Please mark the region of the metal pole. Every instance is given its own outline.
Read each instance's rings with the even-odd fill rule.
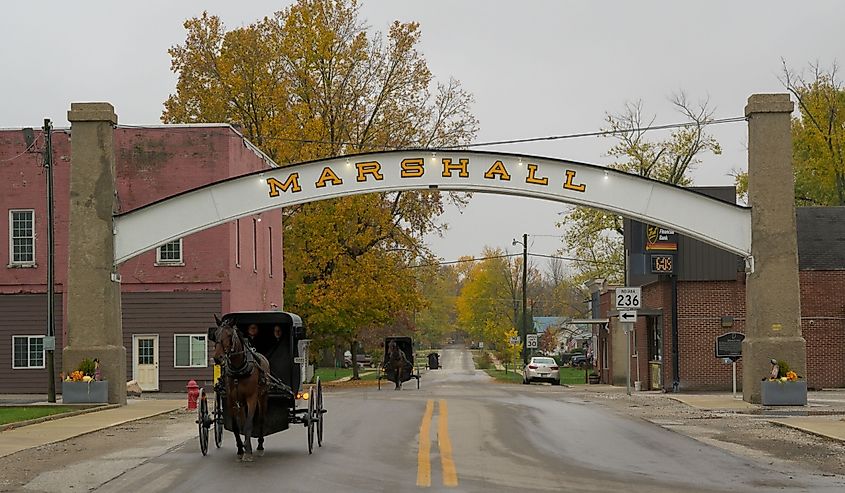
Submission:
[[[673,274],[671,276],[671,301],[672,335],[672,354],[673,376],[673,392],[678,392],[680,383],[679,366],[678,315],[678,298],[677,275]]]
[[[626,352],[627,356],[626,373],[626,391],[627,395],[631,396],[631,390],[630,386],[631,374],[630,368],[631,362],[631,334],[632,324],[628,323],[623,323],[624,329],[626,337],[626,345],[627,349]]]
[[[736,389],[737,383],[736,368],[736,359],[732,359],[732,363],[733,383],[733,398],[736,399],[737,387]]]
[[[46,364],[48,375],[48,402],[56,403],[54,358],[55,338],[55,327],[54,304],[55,295],[54,264],[54,221],[53,176],[52,127],[50,119],[45,119],[43,128],[46,144],[44,158],[44,164],[47,183],[47,242],[48,246],[47,265],[47,336],[53,341],[52,349],[46,349]]]
[[[527,323],[528,325],[527,316],[527,242],[528,234],[523,234],[523,245],[522,288],[522,328],[523,360],[524,365],[528,365],[527,338]]]

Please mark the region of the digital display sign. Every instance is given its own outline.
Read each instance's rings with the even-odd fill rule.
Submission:
[[[652,274],[670,274],[674,273],[674,255],[651,255],[650,260]]]

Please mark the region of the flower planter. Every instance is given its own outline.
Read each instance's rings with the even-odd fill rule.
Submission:
[[[62,400],[64,404],[81,403],[108,403],[108,381],[75,382],[73,381],[62,381]]]
[[[804,381],[789,381],[785,382],[775,381],[761,381],[761,404],[767,406],[803,406],[807,404],[807,383]]]

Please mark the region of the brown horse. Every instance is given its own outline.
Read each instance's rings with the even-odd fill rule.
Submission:
[[[253,461],[251,439],[255,424],[258,432],[257,455],[262,456],[264,437],[263,428],[265,412],[267,408],[269,364],[266,358],[245,344],[243,337],[229,320],[222,322],[215,316],[217,327],[214,359],[222,363],[226,389],[226,410],[231,419],[232,430],[236,440],[238,459],[247,462]],[[245,438],[245,443],[241,439],[241,432]]]
[[[398,346],[395,341],[391,340],[388,345],[384,366],[385,372],[389,377],[393,376],[392,380],[395,384],[395,390],[401,390],[402,384],[409,365],[410,364],[404,352]]]

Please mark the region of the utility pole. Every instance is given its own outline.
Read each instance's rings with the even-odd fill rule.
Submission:
[[[44,119],[43,131],[45,138],[44,164],[47,183],[47,242],[48,246],[47,265],[47,335],[45,339],[46,363],[48,374],[48,402],[55,403],[56,399],[54,362],[55,340],[55,325],[54,304],[55,294],[54,263],[54,234],[53,159],[52,140],[51,136],[52,126],[50,119]]]
[[[528,257],[527,252],[527,242],[528,234],[523,234],[523,241],[522,292],[522,307],[523,311],[522,316],[522,334],[523,356],[523,364],[528,365],[527,338],[527,269],[527,261]]]

